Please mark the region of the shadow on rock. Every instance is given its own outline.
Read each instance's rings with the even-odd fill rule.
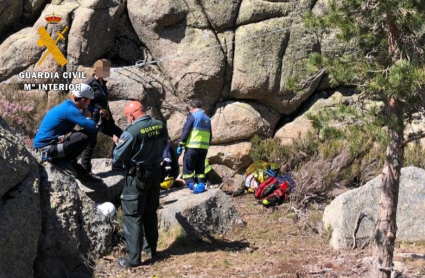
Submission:
[[[42,218],[42,234],[40,238],[37,257],[34,266],[35,277],[93,277],[94,260],[110,251],[112,244],[112,227],[106,218],[95,209],[95,204],[79,189],[74,177],[60,168],[50,164],[40,165],[40,195]]]

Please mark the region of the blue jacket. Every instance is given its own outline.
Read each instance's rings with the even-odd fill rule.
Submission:
[[[208,149],[211,142],[212,137],[211,122],[210,118],[207,116],[203,110],[199,110],[189,115],[184,125],[182,134],[179,143],[187,148]]]
[[[76,125],[78,125],[83,128],[87,131],[91,133],[96,132],[96,125],[94,121],[85,117],[71,99],[69,99],[64,102],[58,105],[53,108],[46,114],[41,123],[33,142],[35,148],[40,148],[49,145],[52,140],[56,139],[60,136],[64,135],[72,131]]]

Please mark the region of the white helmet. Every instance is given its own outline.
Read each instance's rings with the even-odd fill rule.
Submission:
[[[111,216],[111,217],[115,215],[116,211],[116,209],[114,205],[110,202],[106,202],[104,203],[100,203],[96,204],[96,208],[106,216]]]
[[[94,99],[94,93],[92,88],[88,85],[84,83],[80,83],[80,90],[73,90],[72,93],[75,97],[81,98],[85,98]]]

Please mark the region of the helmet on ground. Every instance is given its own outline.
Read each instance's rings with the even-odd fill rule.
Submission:
[[[168,175],[160,185],[162,189],[167,190],[171,188],[174,182],[174,178],[169,176]]]
[[[114,205],[110,202],[103,202],[105,203],[100,203],[96,204],[96,208],[100,211],[106,216],[114,216],[116,212],[116,209]]]

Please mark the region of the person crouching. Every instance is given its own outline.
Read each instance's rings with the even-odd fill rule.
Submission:
[[[51,162],[60,166],[64,163],[70,163],[77,174],[77,178],[83,181],[94,182],[101,182],[101,179],[84,170],[77,162],[76,159],[91,142],[95,137],[97,129],[96,124],[91,118],[91,113],[86,109],[91,100],[95,97],[92,89],[88,84],[81,83],[79,90],[72,91],[71,98],[56,106],[49,110],[42,121],[34,139],[34,149],[41,154],[42,160]],[[76,132],[74,129],[77,125],[83,129]]]

